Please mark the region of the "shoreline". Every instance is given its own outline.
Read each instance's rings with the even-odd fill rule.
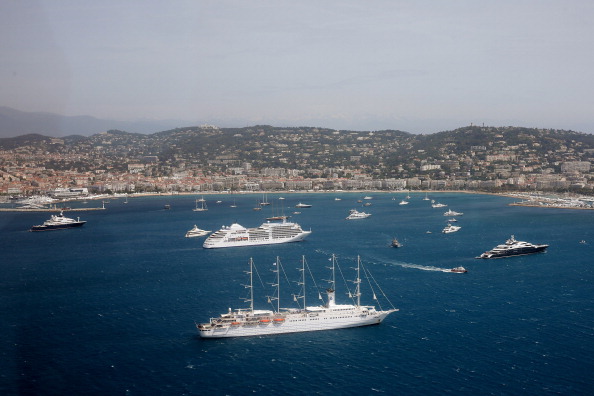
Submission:
[[[164,193],[150,192],[142,193],[122,194],[102,195],[65,199],[51,203],[58,204],[87,200],[104,200],[126,198],[149,197],[158,197],[220,195],[225,196],[243,195],[278,194],[354,194],[364,195],[377,194],[383,195],[386,194],[450,194],[455,193],[481,195],[492,195],[518,199],[531,200],[523,202],[515,202],[507,204],[509,206],[517,206],[546,208],[567,209],[594,210],[594,198],[580,196],[573,198],[573,202],[568,199],[553,195],[550,197],[539,197],[543,192],[527,193],[510,193],[488,192],[461,190],[449,190],[445,191],[437,190],[392,190],[388,191],[376,190],[367,190],[347,191],[343,190],[327,191],[314,190],[310,191],[299,191],[272,191],[274,192],[260,191],[216,192],[217,191],[199,192],[186,192]],[[85,211],[106,210],[106,207],[86,208],[12,208],[0,207],[0,212],[53,212],[66,211]],[[572,204],[576,199],[578,202],[591,201],[590,207]],[[558,201],[567,201],[562,203]]]

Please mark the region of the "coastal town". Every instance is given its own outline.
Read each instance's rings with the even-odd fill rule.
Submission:
[[[36,135],[0,139],[0,193],[6,203],[11,197],[48,196],[54,199],[69,199],[101,194],[123,194],[220,193],[274,191],[463,191],[514,194],[525,193],[520,202],[543,205],[547,202],[534,199],[535,193],[545,192],[572,196],[569,207],[589,207],[588,199],[574,199],[580,196],[590,197],[594,191],[594,176],[591,165],[594,154],[594,140],[592,135],[568,131],[505,127],[471,126],[430,135],[415,135],[399,131],[341,131],[319,128],[280,128],[265,126],[229,128],[205,125],[197,127],[183,128],[147,135],[110,131],[95,135],[58,138]]]

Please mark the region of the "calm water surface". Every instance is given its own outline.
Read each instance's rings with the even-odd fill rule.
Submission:
[[[10,395],[117,394],[126,395],[266,394],[291,395],[369,394],[568,395],[591,394],[594,384],[594,275],[593,271],[594,211],[509,207],[513,199],[489,195],[435,194],[429,196],[449,206],[434,210],[421,194],[411,194],[410,205],[398,205],[404,194],[373,194],[372,206],[360,209],[362,193],[335,194],[307,194],[267,195],[273,205],[258,212],[252,209],[261,197],[256,195],[207,196],[208,212],[193,212],[195,196],[153,197],[111,200],[106,211],[70,213],[89,222],[80,229],[35,233],[26,230],[50,217],[45,213],[0,213],[0,263],[4,272],[0,280],[1,328],[0,393]],[[271,293],[272,264],[279,255],[288,277],[297,280],[301,256],[305,255],[319,286],[327,286],[329,258],[335,252],[346,278],[354,280],[353,263],[359,254],[393,304],[401,309],[378,326],[312,333],[217,340],[200,340],[193,321],[206,321],[230,308],[244,307],[247,261],[253,256],[263,283],[256,307],[267,308],[265,296]],[[201,246],[204,238],[183,238],[193,224],[212,231],[236,221],[247,227],[259,226],[268,215],[301,211],[291,218],[314,233],[301,244],[205,250]],[[551,245],[546,253],[498,260],[475,260],[477,255],[505,241],[512,233],[520,240]],[[465,213],[457,224],[463,228],[454,234],[442,234],[448,208]],[[354,221],[343,220],[353,207],[373,213],[369,219]],[[442,270],[462,265],[470,271],[466,274],[451,274]],[[337,300],[348,304],[346,292],[339,283]],[[388,245],[395,236],[404,246],[395,250]],[[297,202],[311,203],[312,209],[294,209]],[[308,305],[318,304],[315,292],[310,293]],[[284,306],[291,305],[289,285]]]

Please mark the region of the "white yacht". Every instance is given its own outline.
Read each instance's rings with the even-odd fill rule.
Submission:
[[[434,208],[447,207],[447,205],[445,204],[441,204],[443,203],[435,202],[434,200],[430,201],[432,202],[432,207]]]
[[[310,204],[304,204],[300,202],[296,205],[294,206],[297,208],[310,208],[313,206]]]
[[[220,248],[261,245],[274,244],[303,241],[307,236],[311,234],[311,231],[304,231],[299,224],[284,220],[281,222],[266,222],[256,228],[246,228],[235,222],[230,226],[224,226],[219,230],[211,234],[205,241],[203,245],[204,248]]]
[[[296,302],[298,306],[294,308],[281,308],[280,275],[283,270],[279,258],[275,261],[274,270],[276,277],[276,281],[273,285],[276,289],[274,295],[267,298],[273,309],[259,310],[254,309],[254,300],[253,275],[255,271],[255,266],[250,258],[249,285],[244,286],[250,290],[249,298],[244,299],[250,304],[249,308],[232,310],[215,318],[211,318],[209,322],[196,324],[200,337],[211,338],[239,337],[339,329],[379,324],[391,313],[398,311],[384,295],[385,299],[391,307],[387,309],[377,309],[371,305],[361,305],[361,271],[366,279],[373,279],[369,272],[361,263],[357,256],[356,278],[353,282],[355,286],[354,292],[348,291],[348,295],[352,300],[352,304],[337,304],[335,300],[336,288],[335,276],[336,258],[333,254],[332,259],[332,279],[329,286],[326,290],[327,300],[325,304],[317,306],[307,306],[305,290],[306,273],[311,273],[303,256],[302,262],[300,288],[299,294],[293,295],[292,300]],[[381,288],[377,285],[372,285],[374,289],[381,292]],[[377,299],[374,291],[373,298]]]
[[[444,212],[443,216],[462,216],[463,214],[462,212],[458,212],[454,211],[451,209],[447,210],[449,211]]]
[[[398,204],[401,205],[405,205],[409,204],[409,202],[405,200],[403,200]]]
[[[208,235],[211,231],[203,230],[197,227],[197,225],[193,225],[195,226],[185,234],[186,239],[187,238],[194,237],[199,237]]]
[[[458,226],[452,225],[448,223],[446,227],[442,230],[442,233],[453,233],[459,231],[461,228],[461,226]]]
[[[355,209],[351,209],[349,215],[345,218],[348,220],[363,219],[368,218],[372,214],[364,212],[360,212]]]

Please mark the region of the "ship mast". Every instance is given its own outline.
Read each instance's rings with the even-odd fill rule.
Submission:
[[[279,313],[280,311],[280,260],[278,256],[277,255],[276,261],[274,264],[276,268],[273,272],[276,272],[276,284],[272,284],[273,287],[276,287],[277,293],[276,292],[276,297],[269,297],[269,301],[276,300],[277,300],[277,311],[275,312]]]
[[[360,306],[360,295],[361,297],[360,286],[361,282],[360,275],[360,257],[358,254],[357,259],[357,277],[355,281],[356,285],[355,296],[356,294],[357,300],[357,306]]]
[[[250,258],[249,262],[250,266],[250,269],[248,273],[250,277],[250,284],[248,285],[244,285],[245,288],[249,288],[250,290],[250,298],[248,299],[244,299],[244,301],[249,301],[250,303],[250,313],[253,314],[254,310],[254,305],[253,284],[253,258]]]
[[[302,267],[300,270],[302,273],[302,278],[300,282],[296,283],[301,286],[302,294],[295,296],[295,301],[300,298],[303,299],[303,309],[306,309],[305,284],[305,257],[303,254],[302,259]]]

